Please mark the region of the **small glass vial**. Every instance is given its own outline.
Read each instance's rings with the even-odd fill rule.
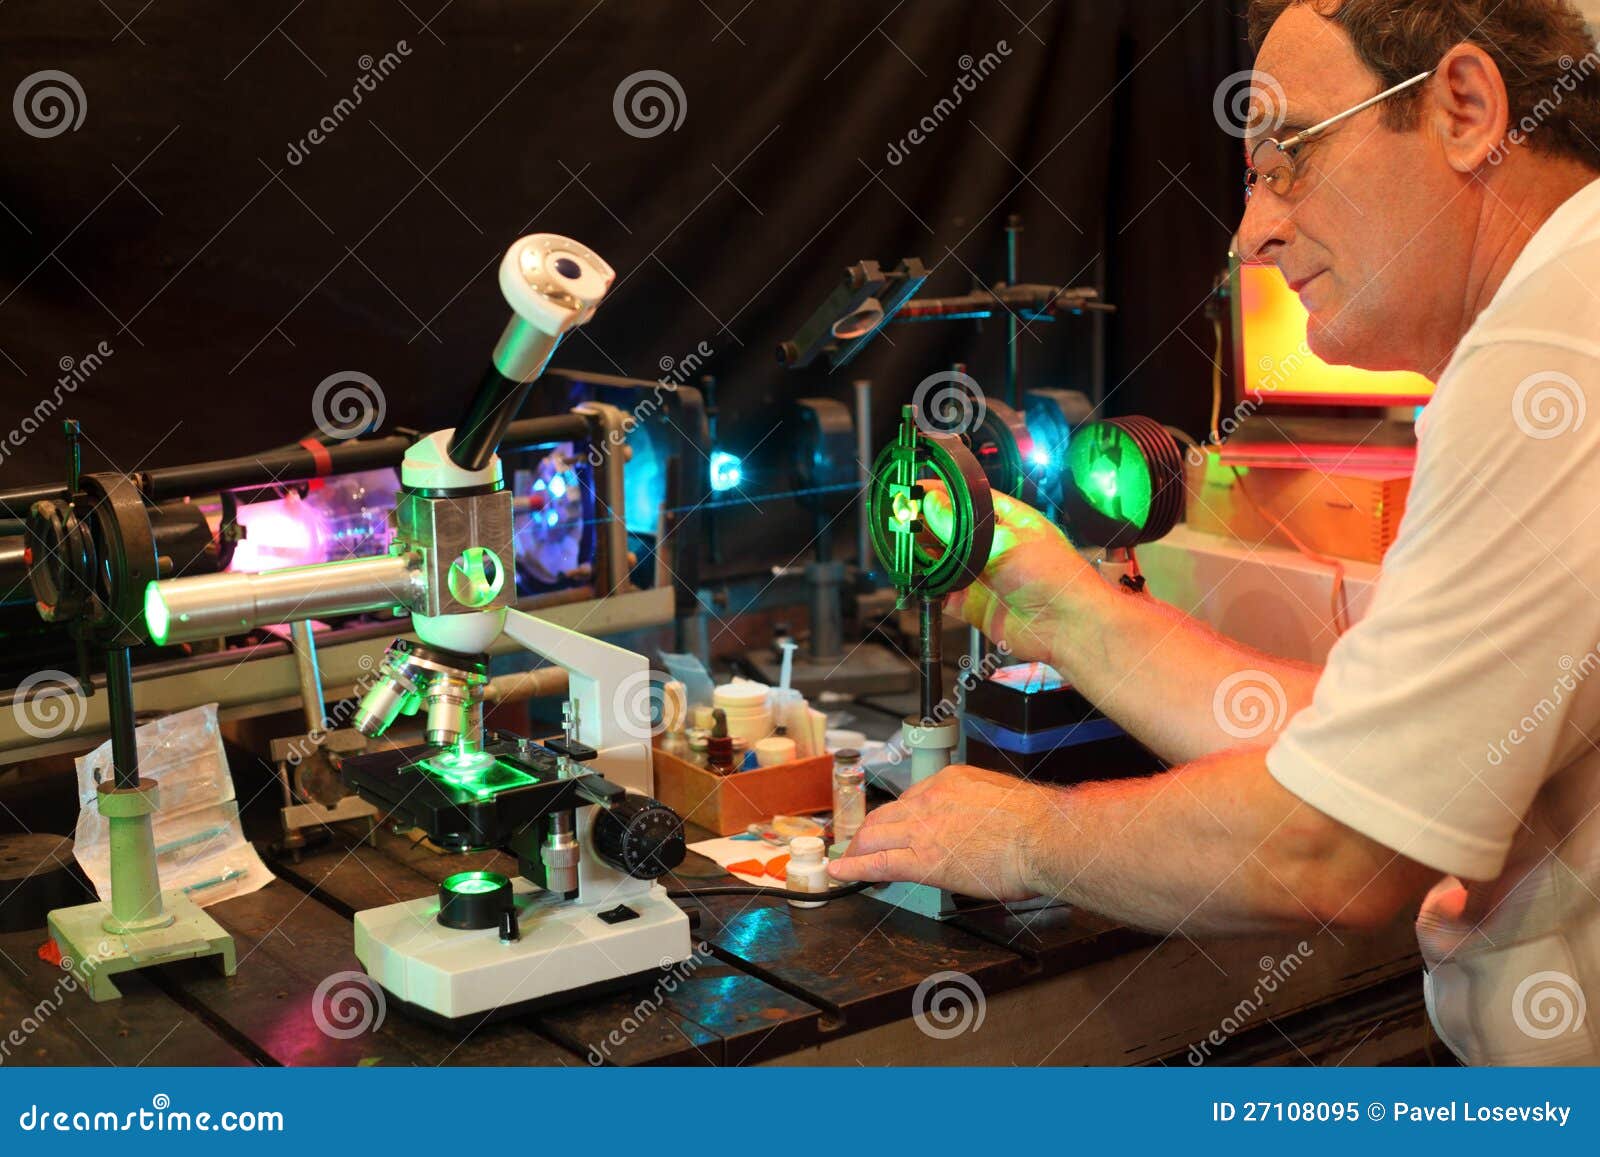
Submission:
[[[789,855],[786,873],[786,887],[792,891],[815,893],[827,893],[830,886],[827,874],[827,864],[823,840],[814,836],[801,836],[790,840],[788,845]],[[815,908],[823,906],[824,901],[803,901],[791,899],[787,903],[796,908]]]
[[[847,845],[864,823],[866,817],[865,772],[861,765],[861,754],[853,748],[836,750],[833,774],[833,826],[835,845],[842,848]]]

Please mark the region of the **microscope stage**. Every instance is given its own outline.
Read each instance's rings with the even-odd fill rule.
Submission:
[[[431,897],[359,912],[355,916],[355,954],[369,975],[408,1012],[426,1020],[449,1022],[470,1016],[475,1023],[519,1014],[556,1001],[619,986],[690,958],[692,951],[688,918],[659,885],[638,883],[637,891],[623,886],[600,903],[553,902],[553,898],[521,879],[514,881],[521,939],[502,943],[496,929],[456,930],[438,924],[439,901]]]

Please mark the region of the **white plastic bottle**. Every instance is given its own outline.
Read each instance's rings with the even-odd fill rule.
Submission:
[[[788,846],[790,858],[787,863],[786,886],[791,891],[815,893],[826,893],[830,886],[828,879],[824,844],[821,838],[813,836],[802,836],[791,839]],[[823,901],[803,901],[791,899],[787,903],[798,908],[814,908],[823,906]]]

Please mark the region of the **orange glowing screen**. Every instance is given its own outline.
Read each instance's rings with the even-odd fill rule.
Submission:
[[[1243,342],[1237,363],[1243,395],[1268,402],[1368,405],[1409,405],[1426,403],[1434,385],[1421,375],[1407,372],[1379,372],[1327,364],[1306,347],[1307,312],[1276,269],[1268,266],[1241,266],[1238,271],[1238,329]]]

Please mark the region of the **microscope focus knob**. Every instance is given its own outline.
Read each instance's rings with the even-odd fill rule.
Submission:
[[[595,852],[606,863],[635,879],[652,880],[664,875],[684,861],[686,849],[682,818],[669,808],[655,800],[637,795],[628,795],[610,807],[597,809],[591,830],[591,838]]]

